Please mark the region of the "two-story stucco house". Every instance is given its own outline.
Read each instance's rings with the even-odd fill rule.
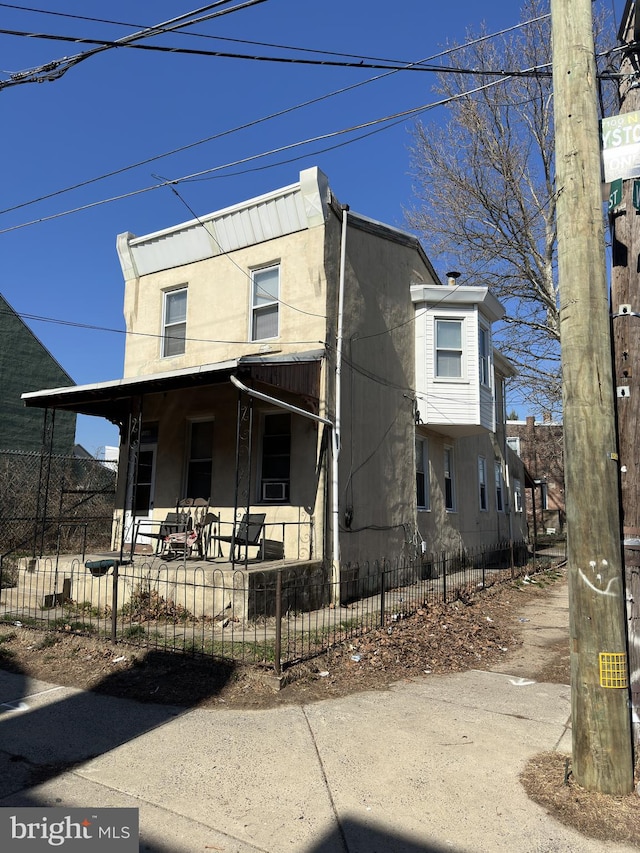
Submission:
[[[520,462],[507,457],[503,411],[503,381],[513,370],[493,349],[491,331],[503,309],[486,288],[442,284],[415,236],[359,215],[337,201],[324,174],[314,168],[302,171],[296,184],[140,238],[126,232],[118,237],[117,248],[125,280],[124,312],[127,332],[124,377],[112,382],[24,395],[26,404],[106,417],[121,427],[117,530],[124,543],[159,524],[182,498],[203,498],[225,527],[248,511],[265,515],[264,534],[288,561],[318,560],[337,569],[346,563],[491,543],[524,535],[516,501]]]

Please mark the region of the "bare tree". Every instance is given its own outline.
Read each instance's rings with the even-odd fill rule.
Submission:
[[[551,38],[548,0],[524,0],[519,28],[488,39],[485,29],[478,35],[468,34],[467,43],[451,56],[458,71],[438,74],[437,94],[447,100],[450,119],[446,124],[417,123],[411,153],[417,205],[406,213],[409,226],[422,235],[430,255],[445,269],[462,270],[461,284],[487,284],[506,307],[507,316],[498,334],[500,350],[516,365],[520,375],[510,389],[510,402],[530,410],[557,412],[560,407],[559,299],[555,272],[556,226],[553,108],[551,73]],[[602,20],[598,30],[607,32],[610,45],[615,44],[612,26]]]

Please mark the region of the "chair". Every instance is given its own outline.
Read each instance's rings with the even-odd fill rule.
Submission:
[[[169,513],[162,525],[158,537],[161,541],[160,558],[166,560],[170,560],[178,556],[189,557],[195,547],[200,557],[205,556],[202,541],[204,526],[204,521],[207,516],[209,500],[201,498],[194,499],[186,498],[178,501],[176,513]]]
[[[240,523],[233,522],[234,527],[234,531],[230,536],[212,535],[209,541],[228,542],[231,544],[229,559],[233,563],[235,550],[237,547],[238,559],[240,558],[240,548],[245,547],[245,555],[248,555],[248,548],[251,546],[261,546],[261,540],[266,513],[245,513]]]

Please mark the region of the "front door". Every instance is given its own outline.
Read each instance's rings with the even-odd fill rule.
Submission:
[[[125,518],[126,540],[127,544],[131,544],[133,536],[136,536],[136,545],[147,545],[153,541],[144,536],[144,532],[154,529],[151,523],[154,503],[155,473],[157,445],[153,444],[142,444],[139,451],[135,500],[133,511],[128,510]]]

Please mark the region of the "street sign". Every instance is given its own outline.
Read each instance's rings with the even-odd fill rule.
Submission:
[[[627,178],[640,177],[640,110],[602,119],[601,124],[602,154],[603,176],[604,182],[608,183],[620,178]]]
[[[611,181],[608,208],[610,214],[619,206],[622,201],[623,182],[621,178]]]

